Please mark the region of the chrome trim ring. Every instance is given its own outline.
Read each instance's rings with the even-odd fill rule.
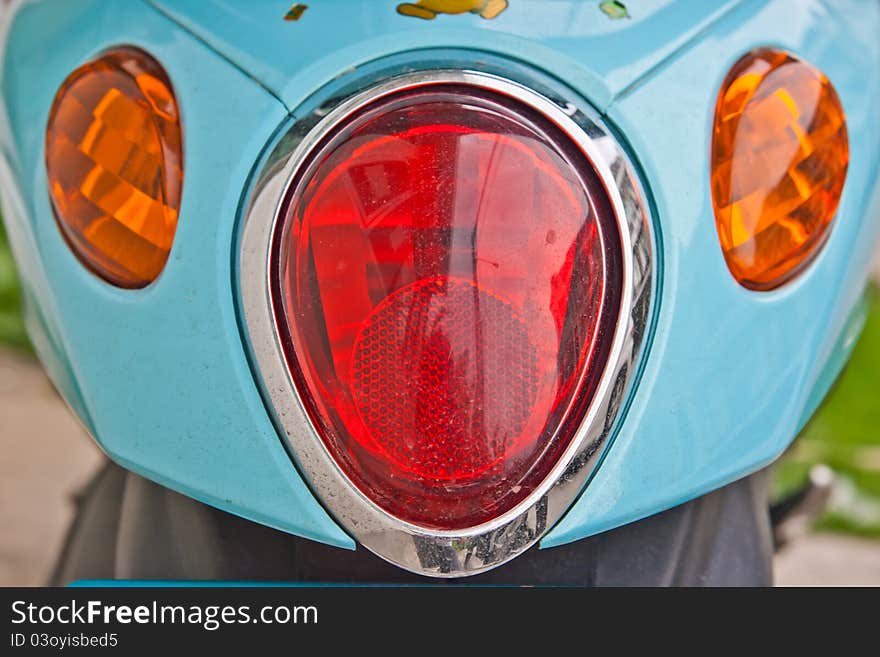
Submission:
[[[298,467],[328,511],[360,543],[385,560],[414,573],[436,577],[456,577],[479,573],[500,565],[532,546],[555,524],[581,492],[601,456],[603,446],[613,430],[635,372],[650,313],[653,283],[652,232],[648,207],[634,167],[599,117],[566,101],[554,99],[506,78],[470,70],[432,70],[403,74],[347,96],[334,98],[307,116],[296,121],[282,137],[257,175],[244,217],[239,265],[242,308],[253,356],[269,406]],[[591,404],[573,440],[545,480],[527,499],[494,520],[462,530],[431,530],[402,521],[380,508],[353,485],[331,456],[310,419],[289,370],[282,345],[272,296],[272,242],[294,180],[322,138],[356,111],[377,100],[402,91],[442,84],[462,85],[507,96],[539,112],[567,134],[588,158],[610,199],[619,230],[623,270],[620,309],[608,359]]]

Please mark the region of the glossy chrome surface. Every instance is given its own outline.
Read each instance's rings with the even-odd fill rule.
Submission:
[[[240,255],[240,283],[244,315],[255,361],[276,420],[303,474],[334,517],[363,545],[381,557],[404,568],[425,575],[447,577],[475,574],[502,564],[534,544],[558,520],[580,492],[597,463],[603,444],[612,432],[635,369],[651,306],[653,273],[651,224],[644,196],[631,162],[598,118],[562,99],[551,99],[513,81],[475,71],[439,70],[404,74],[348,96],[334,99],[294,124],[280,140],[258,176],[246,213]],[[284,359],[271,292],[270,248],[283,203],[299,170],[323,135],[367,103],[402,90],[448,83],[466,85],[511,97],[542,113],[559,127],[582,149],[600,178],[615,210],[623,254],[623,282],[620,312],[610,354],[593,401],[571,445],[543,483],[518,506],[494,520],[459,531],[433,531],[401,521],[379,508],[354,487],[330,456],[307,415]]]

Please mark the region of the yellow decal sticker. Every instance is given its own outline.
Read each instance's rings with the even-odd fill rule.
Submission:
[[[285,15],[284,18],[285,21],[298,21],[302,16],[308,7],[308,5],[300,3],[294,3]]]
[[[434,19],[438,14],[455,14],[470,13],[479,15],[485,19],[494,19],[508,7],[508,0],[422,0],[414,3],[402,3],[397,6],[397,11],[400,15],[415,17],[428,20]]]
[[[602,2],[601,1],[599,6],[601,11],[607,16],[613,20],[625,18],[630,18],[628,11],[624,3],[614,0],[606,0]]]

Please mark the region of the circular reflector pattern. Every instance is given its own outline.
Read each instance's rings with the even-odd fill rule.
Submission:
[[[559,129],[536,112],[505,97],[452,86],[398,93],[364,107],[324,138],[294,182],[274,243],[275,308],[287,359],[301,397],[325,447],[349,480],[373,502],[398,519],[433,529],[458,529],[481,524],[513,508],[544,481],[578,430],[604,367],[616,324],[622,286],[622,264],[615,218],[603,186],[583,155]]]
[[[474,478],[494,465],[516,446],[511,441],[522,432],[536,397],[538,373],[536,351],[530,340],[528,329],[512,305],[468,282],[443,277],[417,281],[397,290],[377,306],[364,325],[354,347],[353,388],[357,408],[370,434],[403,471],[437,480]],[[473,348],[475,327],[480,327],[479,345],[485,361],[454,356]],[[486,401],[472,409],[473,400],[483,398],[487,390],[490,394]],[[450,380],[457,380],[459,385],[449,386]]]
[[[716,107],[711,158],[711,189],[717,229],[726,262],[732,274],[743,286],[757,290],[774,289],[792,278],[815,257],[826,238],[839,201],[847,170],[849,154],[845,116],[837,94],[828,79],[816,68],[784,52],[762,48],[747,54],[734,65],[721,89]]]
[[[142,288],[154,280],[165,266],[176,231],[182,184],[181,128],[178,109],[168,76],[152,57],[135,48],[119,48],[105,53],[71,73],[58,90],[51,109],[46,134],[46,165],[50,195],[57,222],[69,246],[87,267],[112,284],[127,288]]]

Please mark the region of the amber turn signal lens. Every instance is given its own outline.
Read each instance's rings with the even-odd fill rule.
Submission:
[[[51,109],[46,134],[46,164],[50,195],[57,222],[68,244],[80,260],[98,275],[119,287],[140,288],[152,282],[165,266],[176,230],[182,185],[182,155],[180,117],[168,76],[154,58],[135,48],[121,48],[106,52],[72,72],[58,90]]]
[[[817,69],[787,53],[769,49],[752,50],[735,64],[721,88],[716,108],[711,157],[711,189],[717,229],[726,262],[735,279],[749,289],[764,290],[774,289],[794,277],[815,257],[826,238],[839,201],[846,174],[849,154],[845,116],[837,94],[828,79]]]

